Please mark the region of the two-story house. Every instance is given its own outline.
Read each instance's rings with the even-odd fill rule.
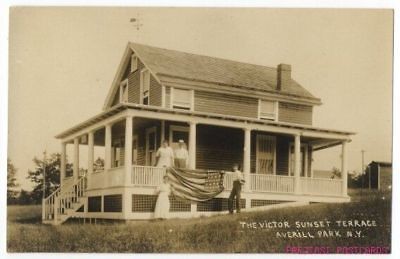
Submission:
[[[130,220],[152,218],[156,197],[154,190],[161,182],[166,169],[154,167],[156,151],[164,139],[168,139],[172,147],[176,147],[177,141],[183,139],[188,145],[190,169],[229,170],[234,163],[239,163],[246,179],[241,203],[244,209],[291,201],[326,202],[345,202],[350,200],[347,194],[347,170],[346,155],[347,145],[353,133],[329,129],[316,128],[312,125],[313,107],[322,103],[291,77],[291,65],[280,64],[276,67],[269,67],[164,49],[129,42],[126,48],[101,113],[57,135],[61,142],[61,187],[43,201],[43,222],[58,224],[71,217],[97,218]],[[191,203],[171,198],[171,213],[173,217],[190,217],[227,211],[227,197],[232,186],[232,180],[227,173],[224,181],[225,191],[218,196],[205,202]],[[341,144],[342,179],[314,178],[313,173],[313,153]],[[103,147],[105,161],[103,170],[94,170],[95,148]],[[80,150],[83,145],[87,151],[87,174],[79,176],[80,163]],[[73,173],[66,176],[66,145],[72,145],[74,152],[70,160],[73,164]]]

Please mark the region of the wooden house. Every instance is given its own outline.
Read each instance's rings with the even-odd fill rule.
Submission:
[[[183,139],[188,145],[190,169],[230,170],[233,163],[239,163],[246,179],[241,204],[244,209],[291,201],[328,202],[347,202],[347,146],[353,133],[336,130],[319,128],[312,125],[313,107],[321,104],[321,100],[313,95],[291,77],[291,65],[280,64],[276,67],[268,67],[153,47],[134,43],[128,43],[101,112],[95,116],[68,129],[56,136],[61,142],[61,187],[43,201],[43,223],[59,224],[72,217],[115,219],[127,220],[152,218],[156,200],[155,189],[161,182],[166,169],[154,167],[155,153],[163,140],[168,139],[174,148],[178,140]],[[224,179],[225,191],[209,201],[196,203],[178,200],[171,196],[171,217],[191,217],[214,214],[227,210],[227,198],[232,185],[232,180],[228,173]],[[313,177],[313,154],[320,150],[341,145],[343,179],[326,179]],[[104,147],[104,169],[94,169],[94,148]],[[82,164],[79,157],[83,145],[87,151],[87,173],[82,176],[78,175]],[[67,158],[73,163],[73,174],[66,175],[66,155],[67,145],[73,147],[73,155]]]

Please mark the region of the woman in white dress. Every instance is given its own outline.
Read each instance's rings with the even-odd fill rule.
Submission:
[[[169,210],[170,206],[169,195],[171,191],[171,187],[168,181],[168,177],[166,174],[163,178],[163,183],[157,188],[158,196],[156,203],[154,214],[154,218],[157,219],[167,219],[169,216]]]
[[[158,149],[156,154],[157,160],[156,166],[159,167],[169,167],[174,166],[174,153],[171,147],[169,147],[169,144],[167,140],[164,140],[163,145]]]

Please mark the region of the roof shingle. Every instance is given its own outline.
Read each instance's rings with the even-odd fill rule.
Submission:
[[[130,47],[155,74],[182,78],[191,80],[215,83],[235,87],[242,87],[255,90],[275,93],[284,95],[295,96],[313,100],[313,101],[321,101],[314,96],[302,86],[292,79],[290,84],[282,90],[277,90],[277,68],[251,64],[212,57],[171,50],[134,43],[130,43]]]

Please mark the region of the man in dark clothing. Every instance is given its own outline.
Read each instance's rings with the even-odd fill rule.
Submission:
[[[236,198],[236,209],[237,213],[240,213],[240,208],[241,188],[244,183],[243,173],[238,169],[238,165],[236,163],[233,167],[233,172],[228,172],[228,173],[233,175],[233,187],[230,194],[228,201],[228,205],[229,213],[232,214],[233,212],[233,199]]]

